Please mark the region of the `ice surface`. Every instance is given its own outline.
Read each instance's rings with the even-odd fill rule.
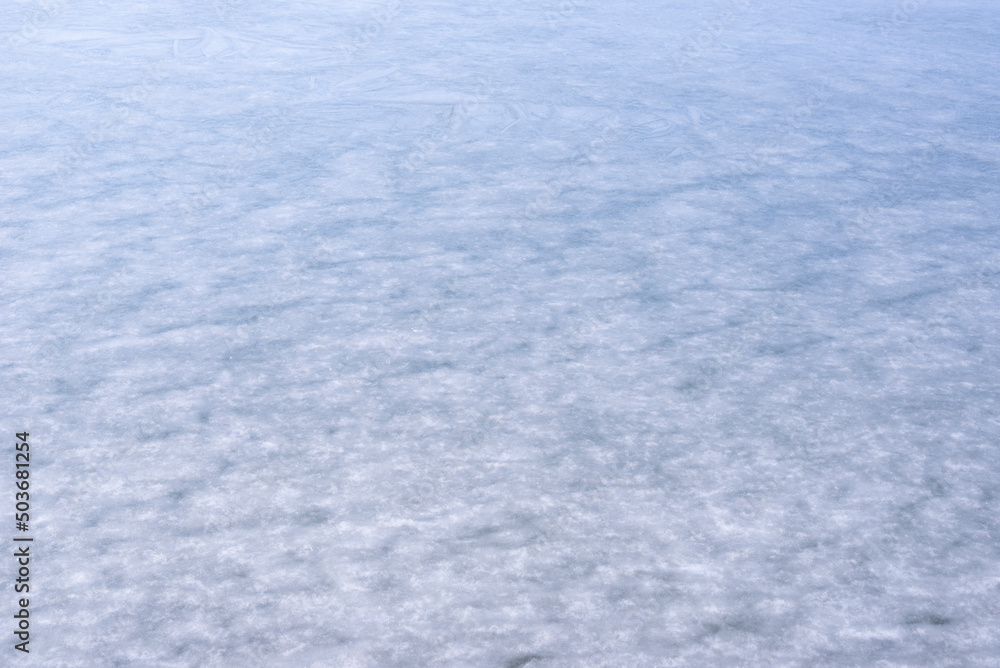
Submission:
[[[1000,236],[1000,7],[989,0],[600,2],[584,0],[478,3],[453,0],[140,2],[8,2],[0,11],[1,233],[0,426],[33,434],[36,544],[30,658],[3,647],[3,660],[37,666],[528,666],[1000,666]]]

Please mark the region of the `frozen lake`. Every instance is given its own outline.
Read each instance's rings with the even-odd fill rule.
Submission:
[[[70,666],[635,668],[722,666],[1000,666],[1000,6],[991,1],[557,0],[216,1],[9,0],[0,11],[0,305],[0,427],[31,432],[34,546],[31,655],[12,649],[14,558],[2,560],[3,665]],[[12,463],[0,475],[4,512],[13,512]]]

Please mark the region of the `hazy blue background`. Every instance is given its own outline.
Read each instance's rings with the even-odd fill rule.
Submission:
[[[990,0],[824,1],[292,1],[8,0],[0,11],[0,428],[32,432],[35,549],[31,657],[0,649],[10,665],[343,667],[1000,666],[1000,169],[1000,6]],[[11,646],[15,595],[4,585],[2,633]],[[12,514],[12,463],[6,463],[0,489]],[[2,559],[8,584],[15,560]]]

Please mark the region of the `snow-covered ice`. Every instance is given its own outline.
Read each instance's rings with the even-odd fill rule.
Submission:
[[[0,304],[0,429],[32,432],[35,548],[30,657],[13,651],[9,626],[1,626],[3,665],[352,667],[1000,666],[1000,6],[991,0],[631,0],[511,0],[497,4],[442,0],[7,1],[0,10]],[[14,559],[4,558],[1,608],[12,615]],[[0,476],[2,499],[14,498],[9,462]]]

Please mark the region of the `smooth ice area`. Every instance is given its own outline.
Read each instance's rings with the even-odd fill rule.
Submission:
[[[31,656],[13,652],[13,558],[2,558],[0,664],[61,667],[607,668],[761,666],[1000,666],[1000,5],[991,0],[630,0],[384,0],[161,0],[7,0],[0,9],[0,429],[31,431],[35,550]],[[13,512],[10,446],[0,476],[0,513]]]

